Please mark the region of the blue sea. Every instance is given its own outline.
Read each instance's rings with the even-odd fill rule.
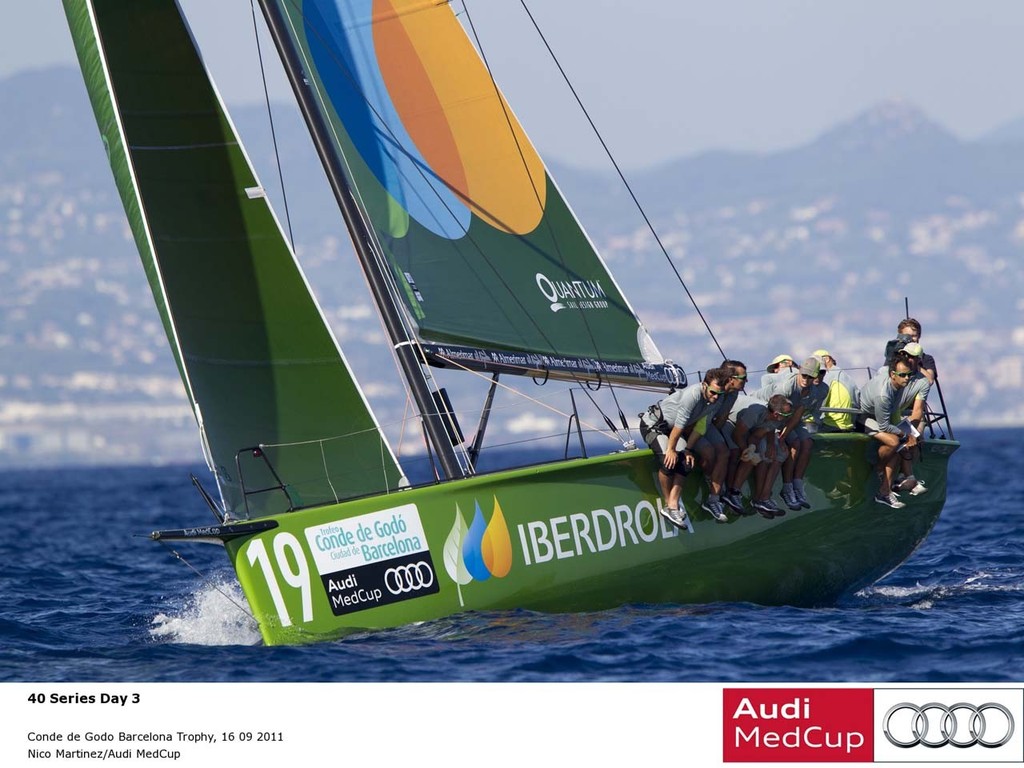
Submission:
[[[546,615],[527,612],[473,614],[400,629],[362,634],[336,642],[300,647],[265,647],[244,609],[245,602],[223,550],[210,545],[178,545],[177,551],[144,538],[151,530],[213,521],[188,479],[190,469],[205,479],[206,469],[184,467],[27,470],[0,472],[2,610],[0,614],[0,680],[28,682],[303,681],[621,681],[750,682],[1024,681],[1024,429],[958,431],[962,447],[951,460],[948,503],[930,538],[903,566],[879,583],[823,610],[729,604],[676,607],[637,605],[584,615]]]

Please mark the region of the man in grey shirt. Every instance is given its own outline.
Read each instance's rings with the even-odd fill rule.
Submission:
[[[797,371],[783,377],[778,375],[753,395],[766,402],[774,395],[780,394],[787,398],[794,406],[792,415],[779,434],[788,448],[789,456],[782,467],[783,483],[781,494],[783,500],[790,509],[797,510],[811,506],[804,492],[804,477],[812,455],[813,440],[809,431],[802,424],[802,420],[819,412],[828,394],[828,386],[820,382],[821,364],[817,358],[812,357],[806,359]]]
[[[719,521],[728,520],[719,497],[724,476],[724,465],[716,479],[712,474],[716,468],[714,447],[695,428],[702,418],[713,420],[718,411],[718,398],[725,394],[731,371],[727,369],[717,368],[708,371],[700,385],[677,390],[641,415],[640,431],[646,441],[660,460],[659,478],[667,506],[662,512],[675,525],[685,525],[680,500],[683,478],[694,466],[699,454],[705,472],[711,478],[712,492],[701,507]],[[657,408],[662,418],[662,429],[658,427]],[[682,440],[684,445],[680,451],[678,443]]]
[[[897,509],[905,506],[893,490],[892,485],[896,467],[900,461],[902,452],[916,446],[918,440],[913,435],[904,433],[893,421],[893,416],[899,414],[905,390],[910,380],[915,374],[911,363],[903,356],[897,356],[892,368],[884,374],[876,375],[861,391],[859,420],[867,433],[879,441],[878,460],[882,468],[879,490],[873,499],[879,503]]]
[[[770,498],[772,488],[780,466],[788,455],[786,447],[780,444],[777,433],[791,416],[794,407],[783,395],[775,395],[766,403],[754,397],[741,394],[729,415],[723,430],[737,446],[735,460],[731,462],[729,481],[723,498],[728,505],[742,514],[749,514],[743,507],[741,489],[752,469],[755,475],[754,490],[751,496],[753,510],[769,519],[786,514]]]

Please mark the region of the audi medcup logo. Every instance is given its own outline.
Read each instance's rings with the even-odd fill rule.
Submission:
[[[380,607],[403,601],[422,598],[440,592],[440,587],[418,508],[414,503],[399,506],[347,518],[335,519],[306,529],[305,534],[332,613],[337,616]]]
[[[910,748],[920,744],[931,749],[949,745],[960,748],[978,745],[989,748],[997,748],[1007,743],[1013,735],[1015,724],[1010,710],[1001,704],[990,702],[977,706],[963,701],[949,706],[936,702],[918,705],[908,702],[901,702],[888,710],[883,722],[883,732],[890,743],[901,748]],[[912,713],[909,723],[909,733],[903,738],[894,732],[893,716],[904,712]],[[989,719],[985,717],[986,711],[999,713],[1001,737],[985,740],[986,733],[993,734],[993,730],[989,728]],[[967,721],[969,738],[957,740],[957,732],[964,732],[957,715],[961,713],[969,713]],[[932,713],[941,713],[936,730],[931,719]],[[939,738],[929,738],[929,734],[938,732]],[[903,730],[907,730],[905,722]]]
[[[426,562],[421,560],[417,562],[386,569],[384,576],[384,583],[390,593],[396,595],[417,591],[431,587],[434,583],[435,579],[433,568]]]
[[[877,740],[876,759],[905,762],[1020,761],[1024,756],[1024,743],[1016,726],[1024,709],[1024,692],[1019,689],[913,689],[907,690],[877,689],[875,707],[879,730],[884,737]]]
[[[873,753],[873,692],[869,689],[851,688],[847,689],[727,688],[723,690],[723,762],[816,762],[869,762]]]

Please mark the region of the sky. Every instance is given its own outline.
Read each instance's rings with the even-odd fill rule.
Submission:
[[[619,165],[638,168],[713,149],[768,152],[797,146],[885,99],[902,98],[963,139],[975,139],[1024,114],[1024,101],[1018,81],[1024,69],[1024,2],[1017,0],[552,0],[451,0],[465,22],[471,19],[496,77],[531,137],[547,158],[583,167],[600,167],[608,162],[523,10],[525,1]],[[261,102],[263,94],[249,0],[181,0],[215,78],[228,104]],[[0,79],[29,68],[77,64],[59,0],[21,2],[0,28]],[[264,29],[260,43],[275,69],[269,73],[273,99],[289,97]]]

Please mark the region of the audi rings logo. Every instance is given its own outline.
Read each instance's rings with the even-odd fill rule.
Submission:
[[[384,572],[384,584],[391,594],[396,595],[417,591],[431,587],[434,583],[435,577],[431,565],[424,561],[389,568]]]
[[[963,748],[979,745],[987,748],[996,748],[1004,745],[1011,739],[1015,728],[1014,718],[1008,708],[999,703],[991,702],[979,705],[962,702],[947,706],[936,702],[918,705],[904,701],[891,707],[885,714],[882,725],[884,734],[890,743],[899,748],[909,748],[920,745],[931,748],[936,748],[948,745]]]

